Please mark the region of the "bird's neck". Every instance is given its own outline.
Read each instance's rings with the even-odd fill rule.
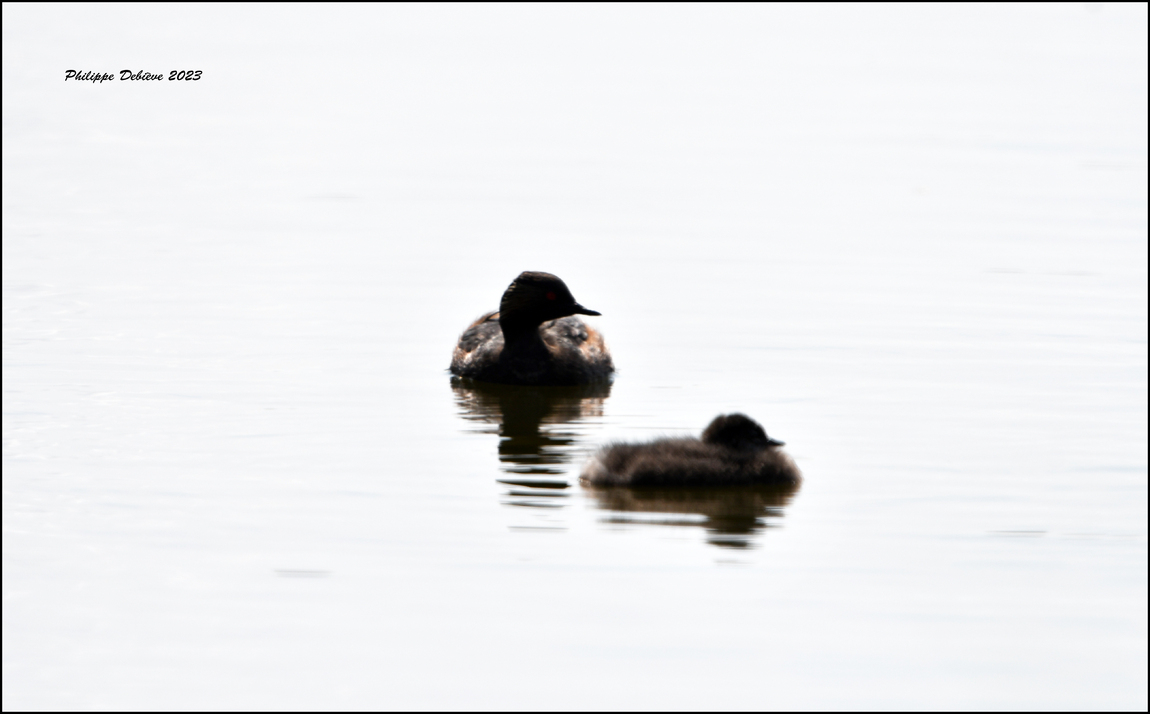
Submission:
[[[500,318],[500,326],[503,333],[505,344],[509,346],[522,344],[543,343],[538,329],[543,321],[530,316],[517,315],[513,314],[509,315],[501,313]]]

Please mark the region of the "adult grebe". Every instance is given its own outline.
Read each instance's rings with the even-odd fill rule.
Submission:
[[[596,316],[601,314],[583,307],[575,300],[562,280],[551,273],[522,272],[503,293],[499,311],[485,314],[469,326],[462,335],[454,351],[450,371],[456,375],[486,382],[528,385],[576,385],[607,379],[614,371],[612,360],[600,334],[574,315],[580,314]]]

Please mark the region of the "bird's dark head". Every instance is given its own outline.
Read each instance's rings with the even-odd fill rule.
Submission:
[[[784,442],[770,438],[760,424],[740,413],[717,416],[702,433],[702,440],[706,443],[741,450],[759,450],[771,447],[784,445]]]
[[[520,274],[504,292],[500,305],[500,321],[505,325],[510,324],[536,326],[544,322],[572,315],[586,315],[597,316],[602,313],[585,308],[576,301],[563,281],[555,275],[542,272],[527,271]]]

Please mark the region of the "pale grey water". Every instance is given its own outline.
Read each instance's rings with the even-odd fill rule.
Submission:
[[[76,7],[4,5],[4,545],[3,708],[384,708],[1145,708],[1147,704],[1147,19],[1145,6],[983,7]],[[525,268],[560,274],[606,336],[620,372],[608,391],[544,398],[453,389],[446,368],[455,338]],[[787,444],[807,478],[794,496],[598,497],[575,484],[580,463],[602,442],[698,432],[717,412],[744,410]],[[203,69],[201,82],[63,82],[64,69],[121,70]],[[544,490],[501,483],[525,475],[572,485]]]

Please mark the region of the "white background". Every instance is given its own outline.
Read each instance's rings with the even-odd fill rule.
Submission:
[[[1145,6],[136,6],[3,5],[4,708],[1147,708],[1147,18]],[[746,411],[787,443],[807,478],[799,494],[737,550],[711,545],[702,524],[626,523],[576,486],[554,499],[515,500],[494,433],[458,402],[445,371],[455,338],[523,269],[556,272],[598,317],[619,369],[611,394],[577,419],[547,426],[562,478],[574,484],[581,460],[602,441],[696,432],[720,411]],[[104,84],[63,81],[66,69],[116,73]],[[118,81],[124,68],[163,73],[162,82]],[[166,81],[169,70],[202,70],[198,82]]]

